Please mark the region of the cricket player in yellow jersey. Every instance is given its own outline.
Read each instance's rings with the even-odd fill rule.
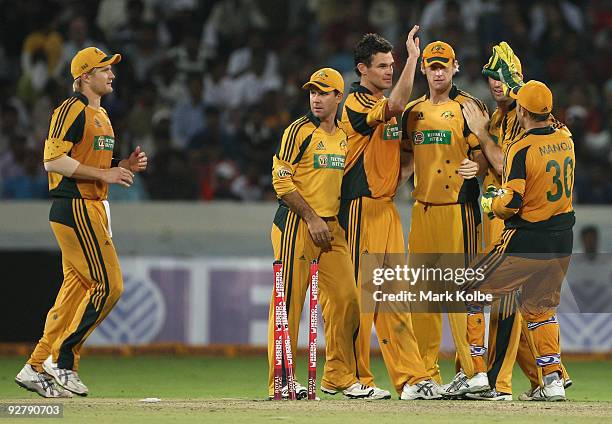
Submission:
[[[516,118],[525,131],[522,136],[508,145],[504,158],[501,189],[491,188],[482,198],[483,210],[505,220],[505,227],[501,237],[484,259],[474,266],[486,269],[486,279],[482,282],[469,285],[470,289],[503,296],[521,288],[519,308],[524,319],[525,337],[534,356],[537,367],[539,387],[533,398],[549,401],[565,400],[564,381],[560,358],[559,327],[555,312],[559,302],[561,286],[569,263],[573,240],[572,228],[575,222],[572,201],[575,157],[573,141],[566,131],[556,129],[551,125],[550,116],[553,106],[553,95],[545,84],[531,80],[510,96],[517,99]],[[468,325],[468,339],[477,343],[484,343],[484,324],[481,318]],[[483,317],[481,309],[478,314]]]
[[[144,170],[147,165],[147,155],[138,148],[125,161],[113,159],[115,137],[108,115],[100,105],[101,97],[113,91],[112,84],[115,77],[110,67],[121,60],[121,55],[107,55],[95,47],[89,47],[78,52],[72,60],[71,65],[75,94],[60,105],[53,113],[44,149],[44,165],[49,174],[49,188],[53,201],[49,217],[52,229],[61,249],[64,279],[55,303],[47,315],[43,334],[26,365],[16,377],[16,383],[45,397],[71,397],[72,393],[82,396],[88,395],[88,388],[80,379],[78,373],[80,350],[86,339],[108,314],[116,303],[123,290],[122,274],[111,236],[110,215],[107,198],[109,184],[120,184],[126,187],[132,185],[134,173]]]
[[[339,217],[340,223],[345,230],[354,267],[354,272],[358,287],[361,293],[363,275],[360,266],[361,255],[365,253],[381,255],[379,267],[387,266],[392,267],[399,258],[404,261],[405,246],[400,216],[393,201],[400,178],[400,137],[398,119],[410,97],[419,54],[419,38],[414,38],[419,26],[414,26],[408,35],[406,43],[408,58],[403,70],[388,99],[384,96],[383,90],[391,88],[394,62],[392,52],[392,44],[377,34],[366,34],[356,46],[354,55],[355,69],[361,80],[353,84],[344,105],[342,123],[348,135],[347,162],[342,187],[342,200]],[[374,323],[382,354],[391,380],[400,398],[406,400],[439,398],[438,387],[430,379],[418,350],[409,312],[390,312],[378,313],[362,310],[358,336],[356,340],[357,375],[364,384],[375,386],[374,377],[370,369],[370,335]]]
[[[348,247],[337,218],[340,202],[340,193],[347,149],[347,135],[338,125],[336,114],[344,92],[343,77],[334,69],[324,68],[315,72],[303,87],[310,91],[310,112],[292,123],[285,131],[273,160],[273,185],[279,200],[279,206],[273,222],[271,237],[275,258],[282,261],[289,329],[293,352],[296,352],[299,323],[308,285],[309,264],[314,259],[319,259],[319,299],[322,311],[326,344],[326,360],[320,390],[333,395],[340,391],[349,398],[381,399],[385,396],[379,389],[362,385],[356,377],[353,338],[359,325],[359,304]],[[274,293],[270,303],[268,356],[269,362],[269,395],[273,396],[274,350]],[[299,399],[307,397],[307,388],[296,383],[296,393]],[[288,389],[285,382],[282,395],[288,396]]]
[[[483,68],[483,74],[487,79],[491,94],[498,105],[489,122],[487,114],[483,114],[475,103],[469,102],[464,106],[464,115],[472,132],[478,137],[482,149],[490,164],[483,182],[483,195],[489,186],[501,187],[502,158],[508,146],[514,141],[523,136],[524,132],[516,118],[516,101],[505,93],[498,71],[501,61],[512,61],[518,74],[522,76],[522,64],[507,43],[502,42],[493,47],[493,53],[487,64]],[[468,393],[466,397],[479,400],[512,400],[512,371],[516,360],[532,384],[532,389],[528,392],[525,400],[530,400],[529,393],[538,387],[538,374],[533,355],[522,332],[521,316],[516,309],[516,295],[513,293],[493,302],[490,315],[487,357],[487,366],[490,389],[479,393]],[[505,222],[490,213],[483,217],[484,252],[489,252],[501,236]],[[551,125],[571,136],[568,128],[551,116]],[[572,384],[563,366],[564,380],[567,388]]]
[[[453,85],[453,76],[458,70],[459,65],[452,47],[445,42],[435,41],[424,48],[420,70],[427,78],[429,93],[408,104],[402,118],[402,135],[408,145],[406,149],[414,160],[414,200],[408,246],[411,261],[414,254],[457,253],[465,255],[464,262],[468,262],[477,254],[480,238],[480,211],[478,206],[479,188],[476,175],[485,171],[488,165],[482,153],[476,136],[470,132],[462,113],[463,104],[473,98],[484,111],[485,105]],[[415,333],[426,368],[431,377],[441,384],[438,363],[438,356],[442,333],[442,315],[432,305],[428,312],[412,312],[412,320]],[[448,317],[456,348],[459,372],[451,385],[443,389],[443,396],[456,380],[469,380],[472,387],[481,391],[487,388],[486,372],[475,372],[472,364],[470,348],[464,335],[467,323],[465,313],[449,313]],[[483,353],[471,351],[478,355]]]

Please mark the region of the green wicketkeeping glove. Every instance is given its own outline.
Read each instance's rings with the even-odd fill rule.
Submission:
[[[493,53],[488,62],[483,68],[482,73],[484,75],[500,81],[504,84],[504,91],[507,96],[510,91],[517,92],[523,84],[522,78],[515,64],[514,52],[510,46],[505,42],[502,42],[493,47]]]
[[[490,77],[496,80],[499,80],[499,76],[497,72],[499,68],[499,57],[498,50],[495,48],[498,46],[494,46],[492,55],[489,59],[488,63],[484,66],[482,70],[482,74],[486,77]]]
[[[485,214],[487,214],[488,218],[492,220],[495,216],[492,210],[492,203],[493,199],[497,196],[497,188],[493,185],[489,185],[486,190],[483,194],[481,198],[481,205]]]

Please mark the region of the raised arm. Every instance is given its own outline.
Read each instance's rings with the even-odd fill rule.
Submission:
[[[407,60],[398,80],[393,88],[389,97],[385,114],[386,121],[390,119],[394,116],[398,116],[403,112],[405,107],[409,100],[412,90],[417,63],[420,55],[419,38],[415,36],[420,26],[415,25],[409,33],[406,42],[406,46],[408,54]]]

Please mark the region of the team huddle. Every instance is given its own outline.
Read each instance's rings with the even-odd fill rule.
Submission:
[[[299,323],[308,285],[309,265],[317,259],[320,302],[326,343],[324,370],[320,385],[321,392],[365,399],[391,399],[391,393],[377,386],[370,365],[370,336],[374,325],[389,378],[401,400],[469,397],[482,400],[512,400],[512,369],[516,360],[531,383],[531,389],[518,397],[522,400],[562,401],[571,381],[561,361],[556,309],[572,249],[574,153],[570,130],[552,116],[553,96],[544,83],[522,80],[522,64],[505,41],[496,46],[483,71],[497,106],[490,119],[484,103],[452,84],[459,65],[452,47],[443,41],[431,42],[421,53],[415,25],[406,38],[407,61],[394,87],[392,45],[377,34],[366,34],[355,48],[354,61],[358,79],[345,97],[345,83],[339,72],[328,67],[316,71],[302,87],[310,92],[310,112],[286,128],[273,159],[273,185],[280,203],[270,232],[275,259],[282,262],[287,324],[292,352],[296,352]],[[14,381],[22,387],[49,398],[86,396],[89,390],[78,374],[81,346],[117,303],[124,288],[113,240],[107,198],[108,184],[132,185],[134,173],[145,170],[149,159],[138,146],[126,160],[113,159],[114,134],[108,114],[100,105],[101,97],[112,92],[112,66],[121,60],[121,55],[108,55],[93,46],[77,52],[71,64],[75,93],[54,111],[45,145],[44,158],[52,201],[50,223],[61,250],[64,280],[53,308],[48,313],[42,338]],[[491,308],[488,345],[485,341],[484,304],[468,302],[463,311],[447,314],[456,350],[456,376],[444,385],[437,365],[442,335],[442,311],[433,305],[424,312],[362,310],[362,287],[369,279],[360,263],[367,253],[377,253],[378,269],[404,265],[404,254],[456,254],[487,272],[483,281],[468,281],[463,288],[467,294],[479,291],[496,295]],[[413,205],[407,245],[398,211],[393,201],[399,186],[414,176]],[[268,328],[269,396],[274,395],[274,300],[272,296]],[[409,103],[417,66],[428,81],[428,94]],[[283,371],[282,397],[295,390],[298,398],[305,398],[308,390]],[[344,99],[340,121],[335,118]],[[482,187],[476,178],[486,173]],[[382,92],[391,89],[388,99]]]
[[[303,88],[310,91],[310,112],[287,127],[273,159],[273,184],[279,200],[271,235],[275,259],[282,261],[288,322],[292,351],[296,351],[299,322],[308,285],[309,262],[319,260],[319,301],[323,317],[326,344],[324,369],[319,389],[326,394],[343,393],[347,398],[390,399],[392,393],[377,386],[370,368],[370,336],[373,325],[390,379],[401,400],[467,397],[482,400],[512,400],[512,367],[517,360],[532,386],[519,400],[565,401],[565,389],[572,383],[560,360],[559,327],[555,312],[572,248],[574,159],[573,144],[569,130],[552,116],[553,96],[545,84],[534,80],[523,83],[521,62],[505,41],[496,46],[483,72],[497,106],[490,119],[484,103],[452,84],[459,67],[453,48],[443,41],[431,42],[421,53],[416,25],[406,37],[407,61],[394,87],[392,45],[378,34],[365,34],[354,50],[354,62],[359,81],[352,84],[346,97],[343,78],[334,68],[316,70]],[[463,289],[469,293],[476,290],[494,295],[490,318],[488,348],[485,339],[484,304],[467,303],[464,312],[447,313],[456,352],[456,376],[444,385],[437,365],[442,333],[442,313],[433,306],[425,312],[360,310],[363,284],[371,277],[364,274],[360,262],[367,253],[376,253],[380,267],[395,267],[404,255],[439,253],[462,254],[466,262],[487,270],[484,280],[467,282]],[[397,188],[414,175],[413,205],[407,246],[398,210],[393,201]],[[269,323],[269,397],[274,394],[274,302],[272,298]],[[409,103],[417,66],[428,81],[428,94]],[[305,398],[308,390],[296,381],[297,398]],[[284,374],[283,397],[290,391]],[[340,121],[335,118],[344,99]],[[477,177],[486,174],[481,189]],[[382,92],[391,88],[388,98]]]

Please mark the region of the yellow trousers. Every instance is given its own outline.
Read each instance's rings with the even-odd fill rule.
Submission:
[[[465,259],[469,262],[477,254],[481,236],[480,213],[478,206],[474,204],[431,205],[416,201],[412,209],[411,224],[408,243],[409,254],[433,253],[460,253],[465,254]],[[411,314],[413,325],[420,352],[429,375],[438,382],[442,381],[439,370],[438,357],[442,334],[442,317],[440,312],[419,312]],[[465,313],[449,313],[448,318],[456,350],[456,368],[461,368],[470,378],[474,373],[474,369],[467,337],[467,318]]]
[[[529,346],[521,313],[517,310],[516,297],[514,293],[495,300],[491,306],[489,329],[487,359],[487,372],[490,385],[499,392],[512,394],[512,376],[514,363],[517,362],[533,388],[539,386],[538,371],[535,357]],[[483,237],[485,244],[485,252],[492,250],[500,239],[504,228],[504,221],[498,218],[490,218],[486,215],[483,219]],[[569,376],[565,367],[561,364],[563,378],[568,380]]]
[[[324,253],[314,244],[304,220],[284,206],[280,206],[276,214],[272,228],[271,237],[275,258],[283,262],[283,276],[292,352],[296,352],[300,319],[309,283],[308,279],[310,262],[319,257],[319,303],[322,312],[326,345],[326,358],[321,384],[327,388],[341,390],[346,388],[357,382],[353,340],[357,333],[359,322],[359,311],[358,296],[349,252],[344,233],[336,218],[330,218],[327,222],[333,237],[332,250]],[[271,298],[268,330],[269,396],[274,394],[274,289]],[[294,367],[297,367],[294,353]]]
[[[500,300],[494,305],[492,316],[492,329],[489,342],[489,367],[490,383],[500,392],[511,393],[511,378],[514,359],[518,357],[521,361],[521,367],[530,380],[533,386],[541,385],[542,376],[556,371],[564,378],[568,378],[567,373],[560,361],[559,328],[555,313],[559,300],[561,287],[569,262],[569,254],[572,244],[572,230],[556,231],[537,231],[506,228],[494,246],[484,258],[474,265],[487,270],[484,282],[474,285],[472,289],[498,296]],[[471,317],[470,331],[479,335],[468,334],[469,340],[480,337],[483,332],[475,322],[482,323],[482,314]],[[555,253],[550,258],[532,257],[523,254],[535,250],[544,253]],[[517,305],[515,291],[522,287],[521,303]]]
[[[64,279],[54,305],[47,315],[43,334],[28,361],[37,370],[42,371],[42,362],[50,355],[60,368],[78,370],[81,347],[87,338],[109,313],[118,300],[123,290],[123,280],[116,252],[108,230],[108,221],[104,206],[101,201],[78,199],[55,199],[51,207],[50,216],[51,226],[62,253],[62,262]]]
[[[370,339],[372,327],[374,325],[382,355],[391,381],[397,392],[401,393],[404,384],[408,383],[412,385],[429,378],[420,355],[409,312],[376,312],[364,311],[362,306],[358,336],[356,342],[357,366],[357,376],[363,384],[374,386],[375,382],[370,366]],[[405,263],[405,247],[400,215],[391,198],[375,199],[366,196],[342,202],[339,216],[340,222],[345,229],[360,295],[364,276],[360,267],[361,254],[373,254],[381,258],[382,263],[377,264],[378,267],[401,265]]]

